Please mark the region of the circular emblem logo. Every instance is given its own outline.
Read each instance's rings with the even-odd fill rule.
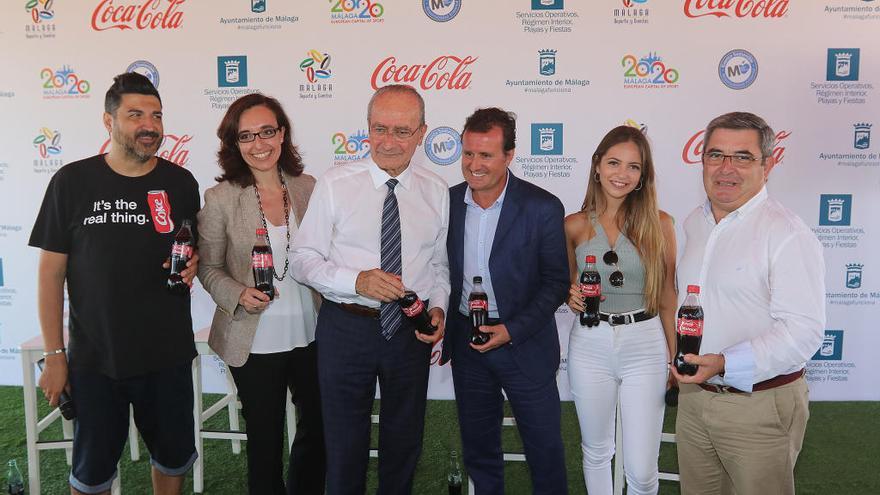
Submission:
[[[456,162],[461,156],[462,149],[460,136],[457,131],[449,127],[444,126],[433,129],[427,135],[424,142],[424,147],[426,154],[431,161],[437,165],[446,166]]]
[[[129,65],[126,70],[126,72],[135,72],[145,76],[150,80],[154,87],[158,89],[159,85],[159,73],[156,67],[151,62],[144,60],[137,60]]]
[[[758,64],[756,59],[750,52],[740,49],[730,51],[723,56],[718,66],[719,76],[724,85],[735,90],[742,90],[752,85],[757,78],[758,70]]]
[[[462,0],[422,0],[423,10],[428,17],[437,22],[446,22],[456,17],[460,10]]]

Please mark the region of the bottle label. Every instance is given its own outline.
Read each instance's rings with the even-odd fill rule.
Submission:
[[[581,296],[585,298],[588,297],[597,297],[601,296],[601,284],[580,284],[580,288]]]
[[[171,205],[166,191],[162,190],[154,190],[148,192],[147,201],[150,209],[154,227],[157,232],[161,234],[170,233],[174,230],[174,224],[171,215]]]
[[[172,246],[172,256],[177,256],[183,258],[190,259],[192,255],[193,249],[191,245],[187,244],[182,244],[174,243]]]
[[[411,306],[407,307],[403,307],[402,309],[405,315],[409,317],[415,317],[424,311],[424,302],[418,297],[415,302]]]
[[[484,299],[474,299],[469,301],[469,311],[481,310],[488,311],[488,301]]]
[[[685,336],[694,336],[698,337],[702,336],[703,330],[703,319],[698,320],[686,318],[678,318],[677,323],[677,334]]]
[[[254,253],[252,256],[252,267],[257,269],[264,268],[270,268],[274,267],[273,259],[271,253]]]

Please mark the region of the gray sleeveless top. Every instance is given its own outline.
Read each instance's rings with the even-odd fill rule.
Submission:
[[[617,268],[604,263],[603,256],[610,248],[609,240],[600,223],[596,220],[595,215],[591,215],[591,222],[596,233],[593,238],[577,246],[575,252],[579,273],[583,271],[585,263],[585,256],[590,254],[596,256],[596,266],[601,278],[601,286],[602,294],[607,298],[600,305],[600,311],[610,313],[618,313],[634,311],[644,308],[645,304],[644,283],[645,277],[643,264],[635,247],[622,232],[618,235],[614,249],[618,256]],[[609,281],[610,274],[618,269],[624,273],[625,281],[622,287],[613,287]]]

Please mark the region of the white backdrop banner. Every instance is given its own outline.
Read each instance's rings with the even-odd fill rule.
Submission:
[[[151,78],[163,96],[166,135],[161,155],[190,170],[206,190],[218,174],[216,129],[227,106],[242,94],[258,91],[280,98],[292,120],[294,139],[304,157],[308,174],[316,175],[369,154],[365,105],[375,87],[398,81],[416,86],[426,99],[429,132],[414,160],[455,184],[461,181],[459,133],[465,118],[477,107],[498,106],[518,114],[517,147],[512,172],[558,195],[569,213],[578,210],[585,192],[590,154],[608,129],[624,123],[644,129],[653,145],[661,207],[680,221],[704,199],[701,180],[702,129],[712,117],[739,109],[760,114],[777,130],[776,158],[780,163],[770,175],[769,192],[802,217],[825,246],[828,319],[825,340],[807,367],[813,400],[879,400],[880,334],[871,323],[879,318],[880,268],[868,253],[879,251],[880,223],[871,213],[880,210],[880,147],[871,137],[880,110],[880,36],[880,0],[314,0],[307,2],[272,0],[7,0],[0,3],[0,203],[0,384],[21,384],[18,344],[39,333],[36,302],[37,251],[26,244],[48,180],[61,165],[104,151],[109,138],[101,123],[104,93],[117,73],[136,70]],[[435,348],[429,393],[432,398],[452,398],[449,368],[435,366],[440,350]],[[198,285],[192,294],[195,330],[208,326],[215,304]],[[571,316],[563,306],[557,315],[563,352],[559,391],[569,398],[565,359]],[[222,362],[212,357],[204,361],[209,391],[221,387]]]

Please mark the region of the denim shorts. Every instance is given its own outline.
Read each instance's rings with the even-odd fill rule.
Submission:
[[[76,405],[77,415],[74,426],[72,470],[69,479],[70,485],[83,493],[99,493],[109,490],[117,474],[117,465],[128,437],[129,425],[129,407],[133,407],[135,424],[151,455],[151,464],[162,473],[171,476],[180,476],[188,471],[197,457],[194,439],[193,397],[191,365],[187,363],[169,369],[125,379],[112,379],[98,372],[71,368],[69,374],[71,395]]]

